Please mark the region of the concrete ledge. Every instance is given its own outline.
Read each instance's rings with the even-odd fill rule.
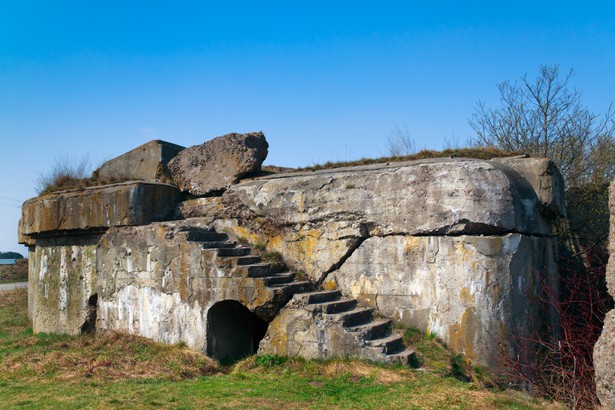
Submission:
[[[126,226],[141,225],[156,221],[168,219],[174,210],[181,197],[179,190],[174,186],[166,184],[143,182],[127,182],[125,183],[58,192],[27,200],[22,207],[22,216],[19,227],[19,243],[29,243],[29,237],[55,232],[105,229],[112,226]]]

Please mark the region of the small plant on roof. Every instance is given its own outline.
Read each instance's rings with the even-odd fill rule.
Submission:
[[[88,155],[77,161],[60,152],[55,158],[55,163],[51,169],[43,173],[39,173],[39,177],[35,182],[35,188],[38,194],[41,195],[59,190],[82,188],[84,185],[84,181],[91,173],[91,165]]]

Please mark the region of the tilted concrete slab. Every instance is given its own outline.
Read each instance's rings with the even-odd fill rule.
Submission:
[[[102,180],[139,180],[157,182],[172,183],[167,163],[186,147],[159,140],[153,140],[134,149],[124,154],[105,162],[95,173]]]

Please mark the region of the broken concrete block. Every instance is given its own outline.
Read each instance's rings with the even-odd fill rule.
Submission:
[[[156,182],[171,183],[172,181],[167,165],[169,161],[185,148],[184,147],[160,140],[153,140],[134,149],[124,154],[105,162],[99,169],[94,172],[102,181],[115,181],[138,180]]]
[[[178,154],[168,165],[175,183],[182,191],[186,191],[194,195],[205,195],[224,190],[240,180],[245,175],[259,170],[268,153],[268,144],[262,131],[244,134],[230,133],[199,145],[190,147]]]

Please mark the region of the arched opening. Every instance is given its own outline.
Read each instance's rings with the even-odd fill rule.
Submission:
[[[209,310],[207,316],[207,355],[222,362],[232,362],[255,353],[261,340],[265,335],[269,323],[259,318],[239,302],[232,300],[226,300],[214,304]]]

